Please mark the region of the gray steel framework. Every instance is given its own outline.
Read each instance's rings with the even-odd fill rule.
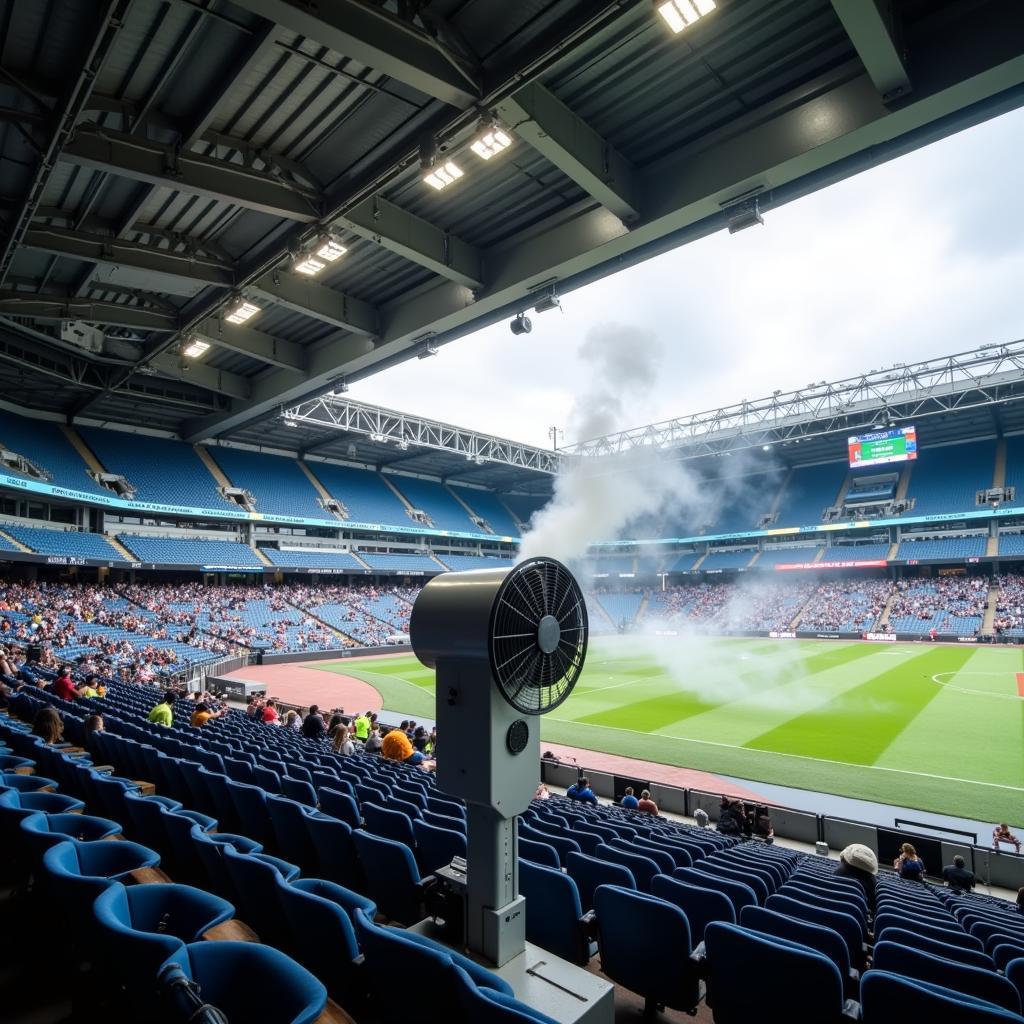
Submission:
[[[579,442],[561,449],[563,453],[584,456],[609,456],[636,450],[671,450],[679,457],[687,459],[833,435],[847,435],[934,416],[992,406],[1024,397],[1024,339],[1001,345],[990,345],[948,357],[895,366],[831,383],[809,384],[806,388],[727,406]]]
[[[429,449],[463,457],[468,461],[480,464],[489,462],[550,474],[557,472],[560,461],[558,453],[436,421],[412,416],[396,411],[351,401],[334,394],[329,394],[281,411],[283,420],[308,426],[327,428],[350,434],[366,436],[379,443],[391,443],[401,450],[414,448]]]

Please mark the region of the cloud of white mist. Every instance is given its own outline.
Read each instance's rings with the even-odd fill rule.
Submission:
[[[649,517],[671,516],[691,518],[709,503],[699,478],[681,463],[672,461],[655,451],[641,449],[611,457],[589,457],[566,462],[555,481],[553,500],[534,517],[520,547],[519,560],[544,554],[576,566],[585,559],[589,545],[622,538],[627,527]],[[664,355],[663,347],[652,331],[614,323],[591,329],[580,347],[579,356],[588,371],[577,394],[568,421],[570,435],[573,440],[589,440],[618,430],[641,418],[649,393],[657,382]]]

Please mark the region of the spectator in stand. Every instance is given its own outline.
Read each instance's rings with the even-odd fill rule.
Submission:
[[[594,805],[598,805],[598,800],[590,786],[589,781],[585,776],[581,776],[578,781],[568,788],[566,795],[569,799]]]
[[[719,816],[716,827],[716,830],[720,833],[727,836],[734,836],[739,837],[742,833],[742,822],[734,813],[732,804],[723,798],[723,802],[720,806]]]
[[[975,887],[975,874],[965,868],[965,860],[961,855],[955,855],[952,865],[943,868],[942,876],[951,890],[958,892],[969,892]]]
[[[655,816],[659,816],[659,808],[652,798],[649,790],[645,789],[641,792],[640,799],[638,803],[638,811]]]
[[[766,843],[771,845],[774,841],[774,832],[767,806],[762,805],[755,808],[753,823],[753,836],[764,841]]]
[[[310,739],[319,740],[326,734],[326,727],[318,706],[315,704],[310,707],[309,712],[303,720],[301,728],[302,735]]]
[[[418,751],[425,754],[428,740],[428,736],[425,727],[421,726],[416,726],[412,739],[413,747]]]
[[[542,782],[538,786],[535,792],[533,799],[538,800],[550,800],[551,795],[546,785]]]
[[[354,754],[356,750],[355,745],[349,737],[349,730],[347,726],[343,724],[338,727],[332,743],[332,749],[334,753],[340,754],[346,756],[350,756]]]
[[[904,843],[901,847],[901,852],[892,865],[899,875],[901,879],[915,881],[924,881],[926,867],[911,843]]]
[[[878,861],[875,852],[865,845],[855,843],[847,846],[840,854],[838,866],[835,871],[836,876],[850,878],[858,882],[864,891],[869,906],[873,906],[876,887],[876,878],[878,871]]]
[[[94,714],[85,719],[84,728],[87,735],[96,732],[100,732],[104,731],[104,722],[102,716],[98,714]]]
[[[382,747],[383,743],[380,733],[380,728],[375,722],[371,727],[364,745],[365,752],[370,753],[379,753]]]
[[[194,711],[190,719],[190,726],[201,728],[206,725],[210,720],[222,717],[227,713],[227,709],[223,708],[218,711],[212,711],[206,702],[200,701],[196,706]]]
[[[333,742],[338,729],[345,724],[344,717],[339,713],[335,712],[331,716],[327,729],[327,737],[329,741]]]
[[[694,812],[694,819],[699,828],[707,828],[709,825],[709,817],[706,811],[703,808],[697,807]]]
[[[1015,903],[1018,912],[1024,914],[1024,887],[1021,887],[1018,891]]]
[[[1010,830],[1008,824],[1001,823],[993,829],[993,848],[999,850],[1000,844],[1005,843],[1014,846],[1016,853],[1020,854],[1021,844],[1019,838],[1014,835]]]
[[[423,764],[425,759],[421,753],[413,750],[412,745],[408,737],[401,729],[393,729],[384,736],[380,753],[383,758],[412,765],[418,765]],[[341,726],[346,729],[347,737],[347,727]]]
[[[283,726],[297,732],[301,730],[302,720],[298,712],[294,709],[291,709],[286,713]]]
[[[261,703],[258,697],[254,695],[250,695],[247,699],[247,704],[245,710],[245,714],[249,717],[256,718],[262,711]]]
[[[78,697],[82,696],[82,692],[74,685],[71,675],[72,670],[70,665],[66,664],[61,667],[59,675],[53,682],[51,686],[51,692],[58,697],[67,701],[73,701]]]
[[[173,706],[176,696],[175,691],[169,690],[165,694],[163,700],[152,709],[147,720],[151,723],[167,727],[173,726]]]
[[[356,739],[364,743],[368,739],[371,723],[370,718],[370,714],[368,711],[356,716],[353,725]]]
[[[261,714],[261,719],[264,724],[271,725],[280,725],[280,717],[277,710],[275,699],[271,698],[266,701]]]
[[[63,742],[63,724],[60,714],[55,708],[47,706],[39,709],[35,714],[32,725],[32,734],[40,738],[48,745],[59,744]]]
[[[634,790],[633,787],[626,787],[624,794],[619,805],[625,809],[634,810],[638,808],[638,801],[634,794]]]

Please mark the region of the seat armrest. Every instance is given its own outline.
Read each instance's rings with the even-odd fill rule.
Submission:
[[[598,932],[597,923],[597,916],[595,910],[590,910],[581,917],[579,921],[582,931],[588,940],[592,940],[596,941]]]
[[[706,947],[704,941],[701,941],[692,951],[689,958],[696,963],[702,964],[707,960]]]
[[[861,1008],[858,1002],[852,999],[848,999],[844,1003],[842,1014],[843,1019],[853,1021],[859,1021],[861,1018]]]

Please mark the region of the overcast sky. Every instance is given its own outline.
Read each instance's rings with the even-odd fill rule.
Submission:
[[[533,335],[516,339],[504,322],[444,347],[435,359],[409,362],[353,386],[349,397],[544,446],[551,424],[565,429],[570,442],[573,400],[594,390],[584,344],[589,331],[620,325],[626,338],[652,337],[660,353],[660,369],[644,400],[622,408],[617,428],[637,426],[820,381],[1024,337],[1024,206],[1019,195],[1020,169],[1024,164],[1024,111],[1016,111],[766,214],[765,225],[730,236],[725,232],[685,246],[565,296],[562,309],[534,317]]]

